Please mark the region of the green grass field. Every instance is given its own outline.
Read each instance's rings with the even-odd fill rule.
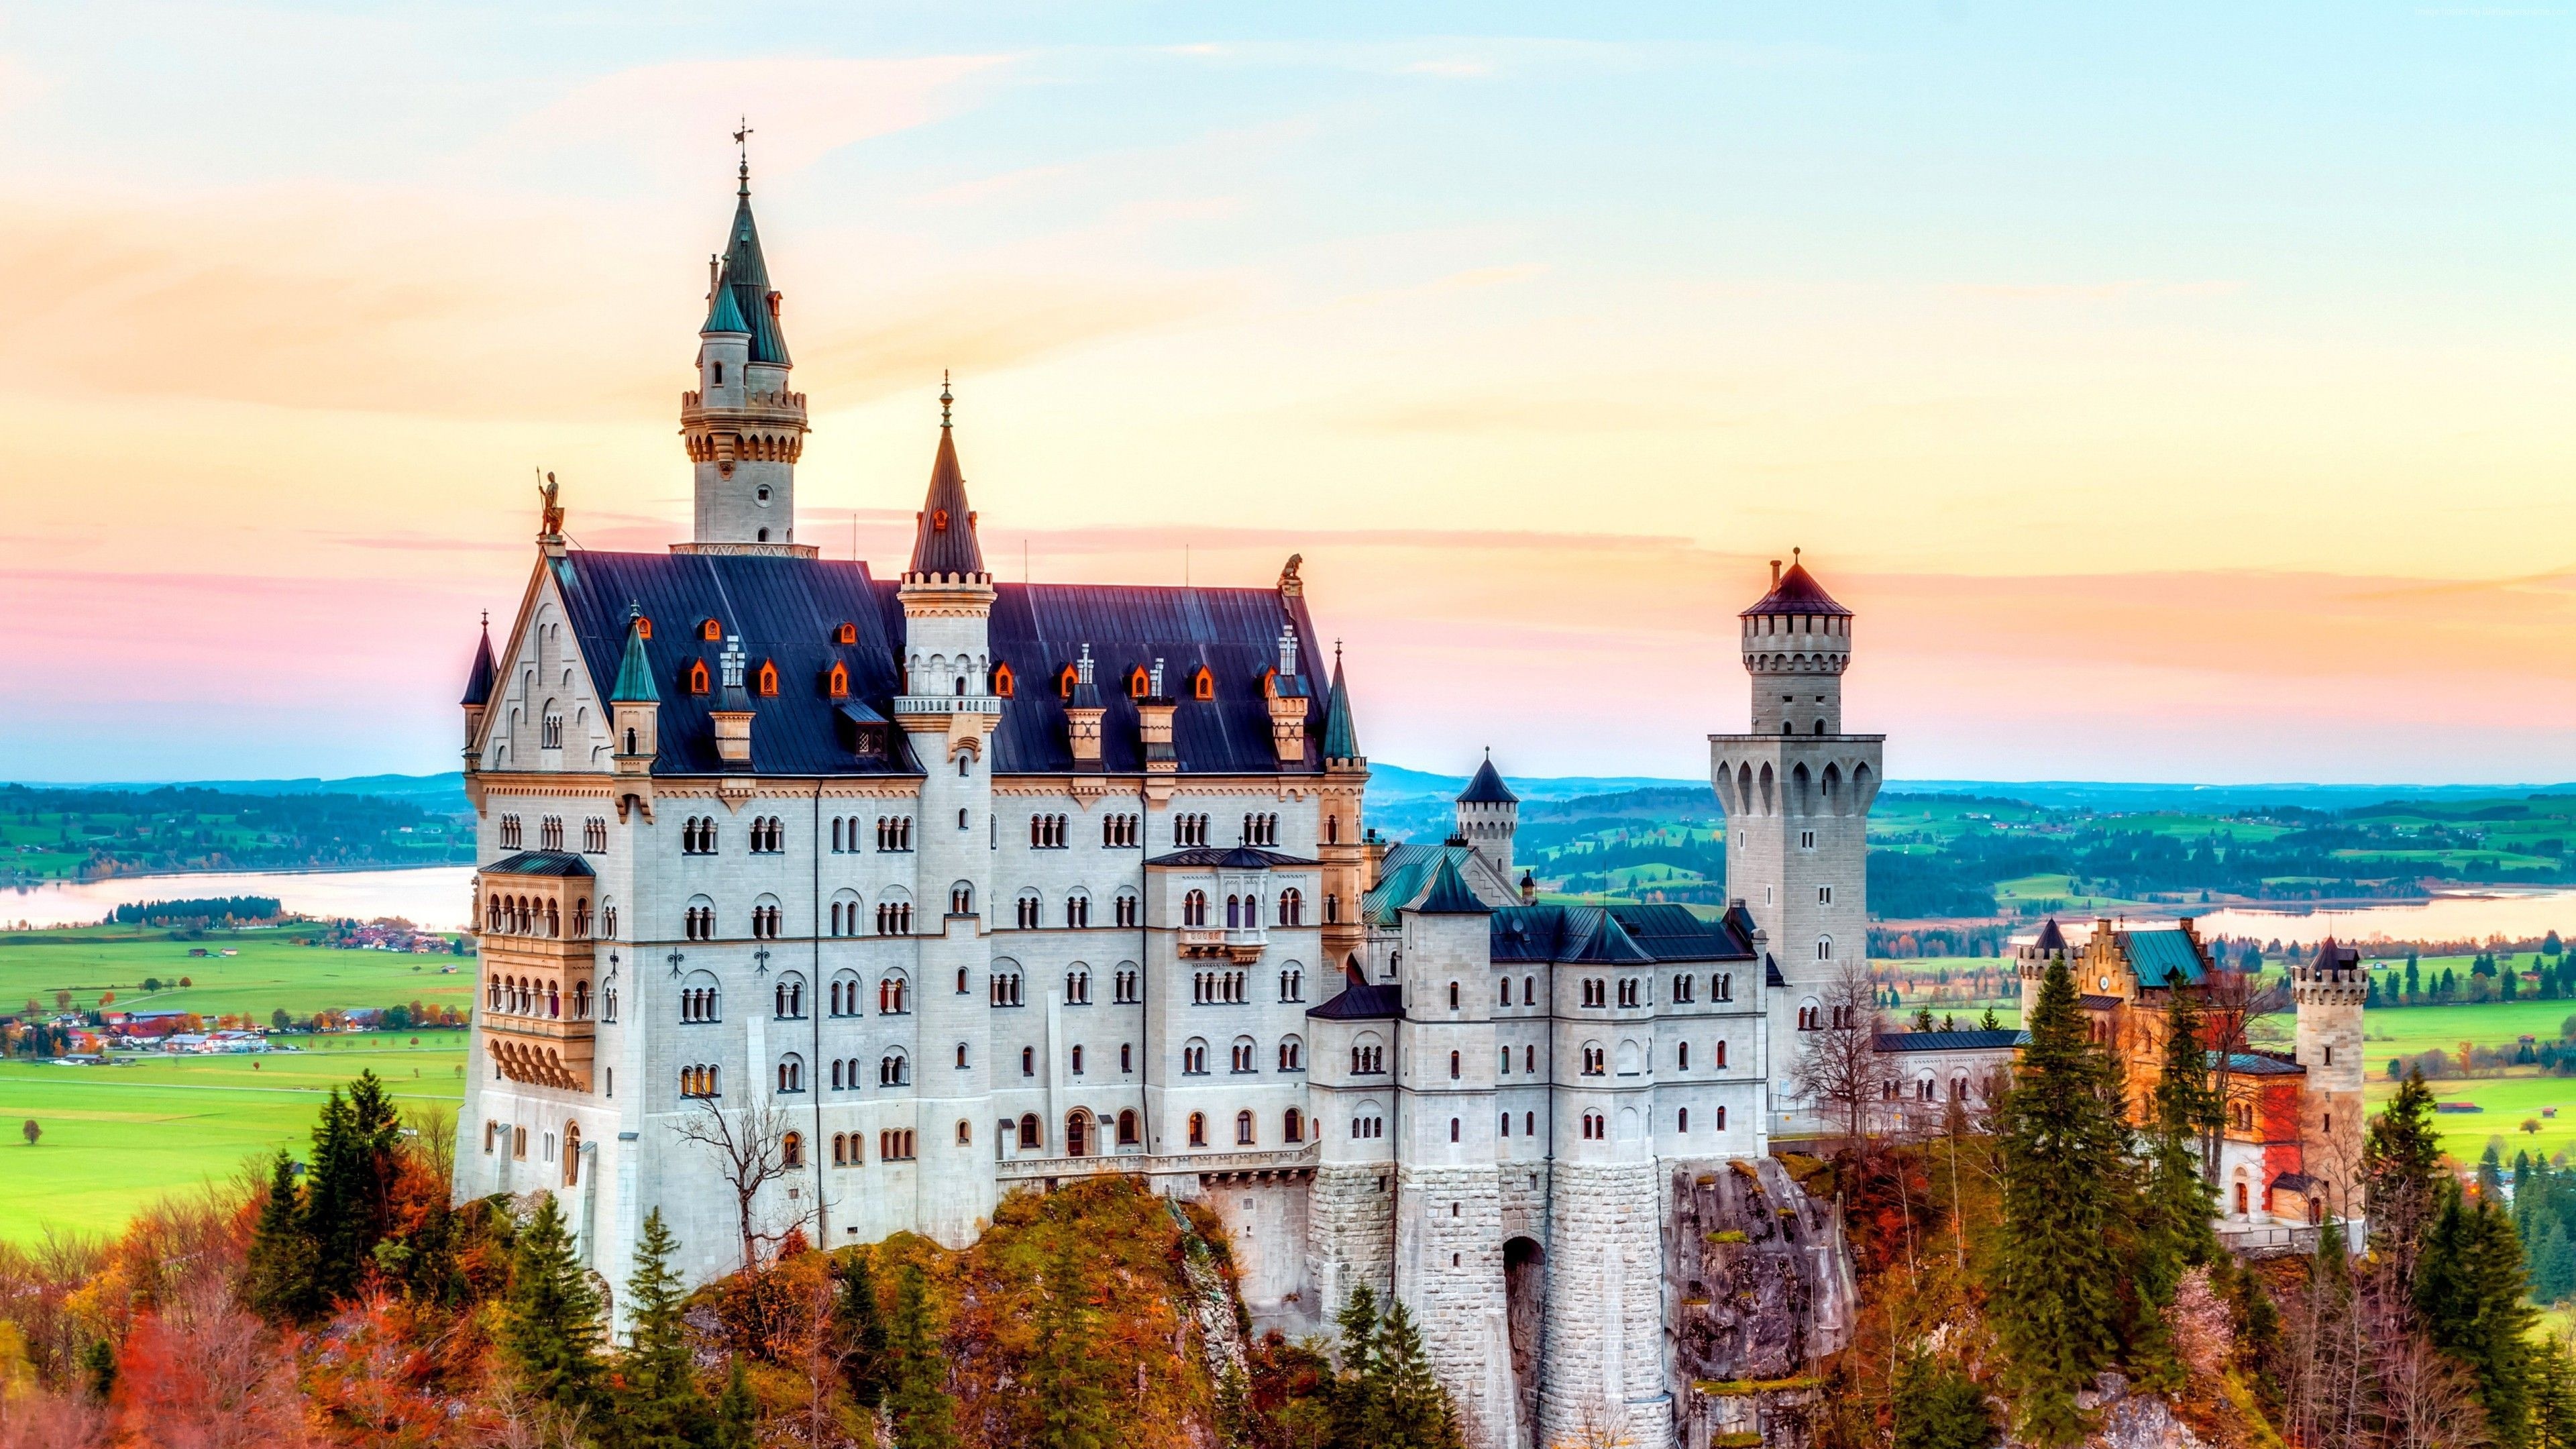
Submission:
[[[24,1243],[51,1231],[85,1235],[112,1234],[135,1212],[161,1198],[235,1180],[246,1162],[280,1148],[302,1153],[327,1090],[372,1067],[405,1109],[453,1109],[463,1096],[466,1033],[448,1030],[401,1035],[361,1034],[282,1039],[306,1050],[249,1056],[142,1058],[133,1066],[71,1067],[15,1061],[0,1063],[0,1240]],[[24,1145],[19,1124],[32,1118],[42,1130],[36,1146]]]
[[[171,939],[166,932],[89,928],[82,930],[0,934],[0,1011],[16,1010],[30,999],[50,1010],[65,991],[76,1009],[94,1008],[106,992],[114,992],[114,1009],[183,1010],[209,1015],[246,1012],[264,1020],[276,1008],[306,1016],[317,1010],[380,1007],[418,1000],[431,1006],[468,1006],[474,990],[474,959],[293,945],[296,929],[207,931],[200,940]],[[172,984],[185,975],[195,984],[146,994],[141,983],[150,976]],[[190,957],[192,947],[209,951],[205,957]]]

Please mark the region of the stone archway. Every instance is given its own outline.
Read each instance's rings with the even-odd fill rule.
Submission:
[[[1087,1110],[1077,1108],[1068,1115],[1065,1132],[1066,1155],[1073,1157],[1083,1157],[1090,1154],[1092,1118]]]
[[[1516,1235],[1503,1244],[1507,1318],[1518,1434],[1513,1449],[1535,1449],[1538,1397],[1546,1295],[1546,1259],[1544,1249],[1532,1238]]]

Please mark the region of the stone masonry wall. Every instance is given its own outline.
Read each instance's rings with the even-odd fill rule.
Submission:
[[[1550,1445],[1607,1432],[1624,1435],[1633,1449],[1667,1449],[1672,1437],[1671,1399],[1665,1384],[1662,1311],[1662,1244],[1657,1167],[1651,1162],[1592,1164],[1558,1162],[1552,1171],[1547,1320],[1539,1411],[1539,1443]]]
[[[1518,1442],[1504,1291],[1504,1272],[1497,1173],[1493,1166],[1407,1166],[1400,1168],[1397,1290],[1421,1331],[1434,1374],[1449,1393],[1471,1449],[1504,1449]]]
[[[1317,1318],[1328,1327],[1355,1287],[1365,1285],[1382,1300],[1392,1295],[1394,1274],[1393,1167],[1379,1164],[1333,1165],[1319,1165],[1309,1186],[1307,1209],[1308,1284],[1316,1300]]]

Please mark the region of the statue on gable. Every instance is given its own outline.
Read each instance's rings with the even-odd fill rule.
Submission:
[[[564,510],[558,501],[558,484],[552,472],[545,472],[538,489],[542,503],[542,524],[539,538],[541,542],[552,542],[561,540]]]

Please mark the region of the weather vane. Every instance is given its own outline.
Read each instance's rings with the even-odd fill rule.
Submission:
[[[754,128],[749,127],[746,115],[739,118],[737,130],[732,133],[732,139],[736,142],[738,149],[740,175],[747,186],[748,171],[747,148],[747,137],[754,133]]]

